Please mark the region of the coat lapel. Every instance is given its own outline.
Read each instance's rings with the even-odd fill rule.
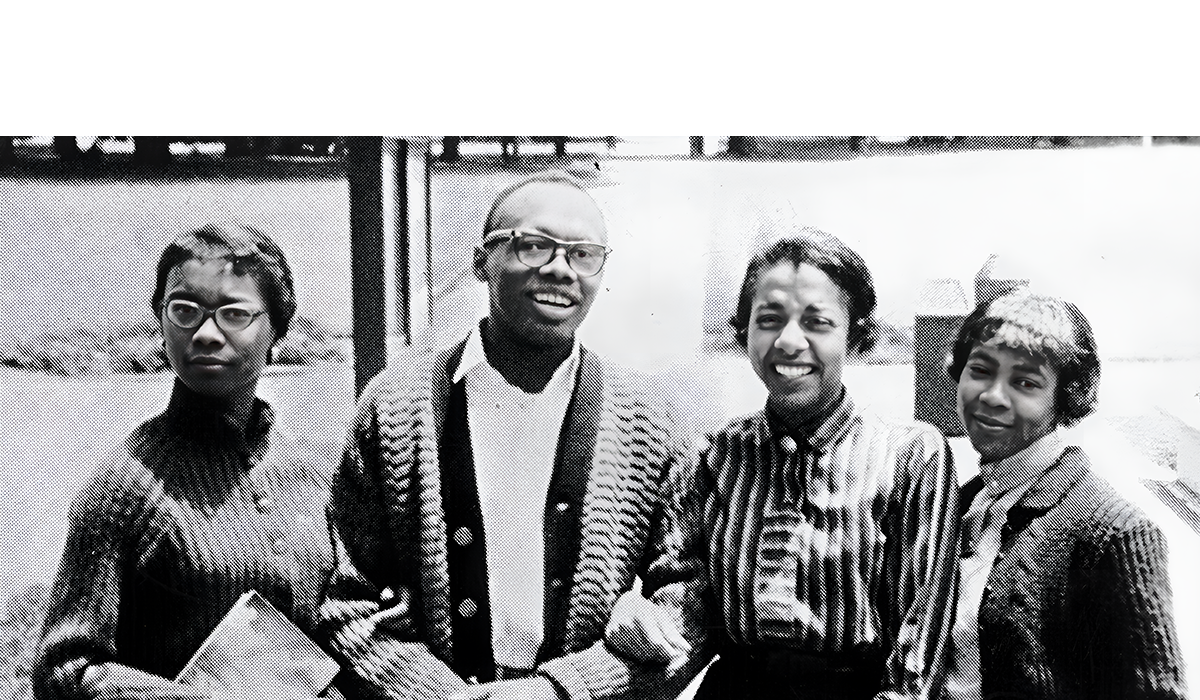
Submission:
[[[1085,475],[1089,468],[1089,464],[1085,455],[1078,447],[1068,446],[1056,463],[1039,478],[1025,495],[1009,510],[1005,530],[1012,532],[1018,532],[1025,528],[1033,519],[1047,512],[1062,500],[1066,493]]]
[[[983,478],[979,475],[975,475],[959,488],[958,514],[958,518],[960,522],[964,519],[974,500],[984,486]]]

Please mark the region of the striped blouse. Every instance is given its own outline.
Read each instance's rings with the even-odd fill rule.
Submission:
[[[696,624],[723,628],[727,644],[785,646],[818,653],[881,648],[888,656],[886,690],[917,698],[928,685],[951,623],[957,532],[957,484],[951,454],[941,433],[922,423],[890,423],[858,412],[848,395],[806,438],[783,433],[763,410],[735,421],[711,438],[694,471],[680,476],[668,514],[669,530],[663,552],[647,576],[648,591],[658,591],[654,600],[678,602],[690,593],[706,597],[711,621]],[[695,584],[706,578],[707,591]]]

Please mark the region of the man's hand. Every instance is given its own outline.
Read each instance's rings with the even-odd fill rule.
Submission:
[[[543,676],[534,675],[528,678],[515,680],[501,681],[476,685],[450,696],[448,700],[560,700],[561,696],[552,681]]]
[[[673,618],[662,608],[645,598],[635,589],[623,594],[614,606],[606,631],[606,642],[613,651],[636,661],[668,663],[673,667],[681,665],[686,659],[692,648],[680,632]]]

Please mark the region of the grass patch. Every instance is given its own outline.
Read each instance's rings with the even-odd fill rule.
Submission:
[[[305,365],[321,362],[344,362],[348,360],[347,353],[342,349],[347,338],[337,336],[328,327],[312,318],[300,316],[294,319],[288,334],[275,345],[272,363],[287,365]]]
[[[45,333],[26,340],[11,341],[0,347],[0,364],[28,371],[66,377],[148,373],[160,371],[168,367],[158,326],[149,320],[111,328],[106,331],[83,329]],[[305,365],[320,362],[346,362],[347,354],[342,348],[347,344],[322,323],[307,317],[296,317],[288,335],[276,344],[273,363],[287,365]]]
[[[155,372],[166,367],[161,336],[156,324],[149,320],[111,328],[106,332],[93,329],[80,329],[44,333],[31,338],[11,341],[0,349],[0,364],[29,371],[61,376],[94,376],[118,373],[138,373]]]

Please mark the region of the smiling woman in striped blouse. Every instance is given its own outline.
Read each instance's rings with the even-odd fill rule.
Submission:
[[[861,258],[836,238],[808,229],[799,237],[782,239],[750,261],[732,325],[769,394],[765,409],[733,421],[712,437],[694,468],[675,474],[667,535],[644,583],[648,601],[630,593],[616,609],[607,631],[611,647],[650,663],[719,654],[695,697],[703,699],[921,697],[927,690],[937,653],[947,637],[955,567],[956,478],[946,440],[936,429],[921,423],[884,421],[860,410],[842,384],[842,370],[849,352],[872,347],[875,295],[870,274]]]

